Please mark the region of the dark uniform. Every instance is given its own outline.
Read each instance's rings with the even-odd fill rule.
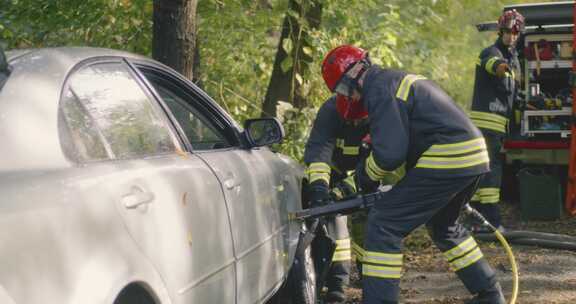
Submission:
[[[374,65],[367,70],[362,86],[362,100],[369,114],[372,152],[366,161],[364,168],[356,172],[361,186],[376,181],[405,162],[406,174],[370,211],[364,245],[365,253],[363,260],[363,289],[364,303],[398,303],[399,280],[402,274],[403,256],[401,252],[402,239],[420,225],[425,224],[436,245],[443,253],[449,264],[472,294],[496,285],[495,274],[487,262],[475,241],[457,221],[462,205],[466,203],[475,191],[479,177],[489,171],[489,162],[485,144],[481,133],[445,93],[432,82],[421,76],[394,70],[383,69]]]
[[[333,96],[323,104],[318,112],[305,149],[304,160],[308,167],[307,173],[310,184],[323,183],[331,188],[340,181],[348,182],[350,187],[355,189],[354,180],[348,177],[348,171],[354,170],[361,157],[362,139],[368,134],[368,124],[366,119],[359,125],[355,125],[342,119],[336,109],[336,100]],[[343,285],[349,284],[349,278],[351,254],[351,243],[347,227],[347,216],[337,216],[328,222],[328,232],[336,241],[337,246],[332,261],[326,284],[329,291],[341,292]],[[353,244],[357,257],[363,251],[359,245]]]
[[[469,115],[474,124],[481,130],[486,142],[489,154],[491,172],[483,177],[477,191],[472,200],[474,202],[473,206],[477,209],[496,227],[500,226],[500,215],[497,204],[500,200],[500,192],[502,169],[502,159],[500,155],[503,140],[507,132],[509,120],[512,114],[512,107],[517,95],[517,88],[515,76],[519,74],[519,63],[515,49],[511,50],[503,44],[500,37],[494,44],[481,52],[476,66],[474,91],[471,109]],[[496,67],[502,63],[507,63],[511,71],[506,73],[506,77],[500,78],[496,76]]]

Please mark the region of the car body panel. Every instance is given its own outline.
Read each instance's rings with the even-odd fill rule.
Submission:
[[[106,176],[95,177],[81,169],[50,171],[0,174],[2,198],[0,210],[0,257],[4,262],[0,274],[0,284],[16,303],[111,303],[122,285],[136,280],[148,283],[165,303],[170,303],[161,277],[149,261],[140,251],[132,240],[113,204],[102,203],[112,195],[102,190],[107,181]]]
[[[151,59],[119,51],[91,48],[55,48],[9,52],[8,57],[12,72],[0,94],[0,136],[4,141],[0,149],[0,259],[8,262],[0,270],[0,301],[12,304],[59,303],[112,304],[124,287],[134,283],[141,285],[160,304],[193,303],[262,303],[277,289],[286,277],[293,260],[301,222],[290,220],[287,213],[301,208],[300,183],[303,168],[291,159],[266,148],[248,148],[237,144],[233,147],[202,152],[192,151],[176,132],[181,132],[170,114],[164,117],[176,149],[173,153],[137,158],[78,163],[67,157],[63,150],[59,117],[59,104],[68,78],[82,65],[107,58],[153,66],[171,74],[176,73]],[[186,85],[197,93],[240,143],[243,130],[214,101],[188,81]],[[138,79],[139,84],[159,110],[163,106],[156,94],[147,87],[145,79]]]
[[[233,303],[235,298],[234,279],[234,258],[229,221],[222,191],[219,182],[205,163],[192,154],[155,159],[127,161],[115,167],[117,172],[126,172],[114,178],[113,189],[122,189],[116,196],[118,211],[125,220],[128,229],[143,253],[156,265],[166,284],[175,303],[193,303],[204,302]],[[149,194],[142,198],[148,202],[134,208],[126,207],[141,194]],[[222,289],[223,285],[231,288]]]
[[[281,280],[287,271],[289,259],[285,254],[283,246],[289,228],[287,218],[282,218],[277,205],[279,193],[284,191],[282,176],[274,176],[270,163],[274,157],[268,149],[256,149],[247,151],[238,149],[230,151],[198,153],[213,169],[224,186],[233,229],[233,236],[237,261],[238,303],[256,303],[263,299],[257,298],[272,288]]]

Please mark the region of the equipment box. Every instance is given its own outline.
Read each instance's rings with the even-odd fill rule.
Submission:
[[[520,197],[520,202],[521,216],[523,220],[533,220],[537,219],[544,220],[552,220],[560,218],[562,215],[563,205],[561,180],[553,171],[542,167],[527,167],[522,169],[518,173],[518,178]]]
[[[538,134],[557,134],[562,138],[566,138],[570,136],[571,130],[571,124],[570,123],[572,114],[570,108],[565,108],[561,110],[527,110],[523,112],[522,127],[522,135],[530,136],[534,136]]]

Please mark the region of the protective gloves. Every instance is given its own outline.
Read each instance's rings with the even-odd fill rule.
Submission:
[[[508,64],[506,63],[500,63],[496,68],[496,69],[495,73],[497,77],[502,78],[506,76],[506,72],[510,71],[510,68]]]
[[[326,183],[322,182],[315,182],[310,185],[309,191],[310,207],[312,208],[322,206],[327,204],[330,200],[330,196],[329,189]]]
[[[366,193],[371,193],[375,192],[378,188],[380,182],[372,180],[368,175],[366,171],[366,161],[362,161],[358,163],[355,171],[354,176],[356,186],[359,192]]]
[[[341,200],[347,197],[354,195],[356,192],[356,187],[354,179],[354,175],[351,175],[337,183],[336,184],[331,190],[330,193],[330,197],[334,200]]]

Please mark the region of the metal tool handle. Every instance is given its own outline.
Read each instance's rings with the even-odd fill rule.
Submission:
[[[316,218],[329,215],[342,214],[348,214],[360,210],[372,207],[376,201],[382,198],[383,192],[378,191],[378,192],[368,194],[360,195],[346,199],[337,201],[329,201],[326,205],[317,207],[300,210],[295,212],[290,215],[292,219],[307,219]]]

